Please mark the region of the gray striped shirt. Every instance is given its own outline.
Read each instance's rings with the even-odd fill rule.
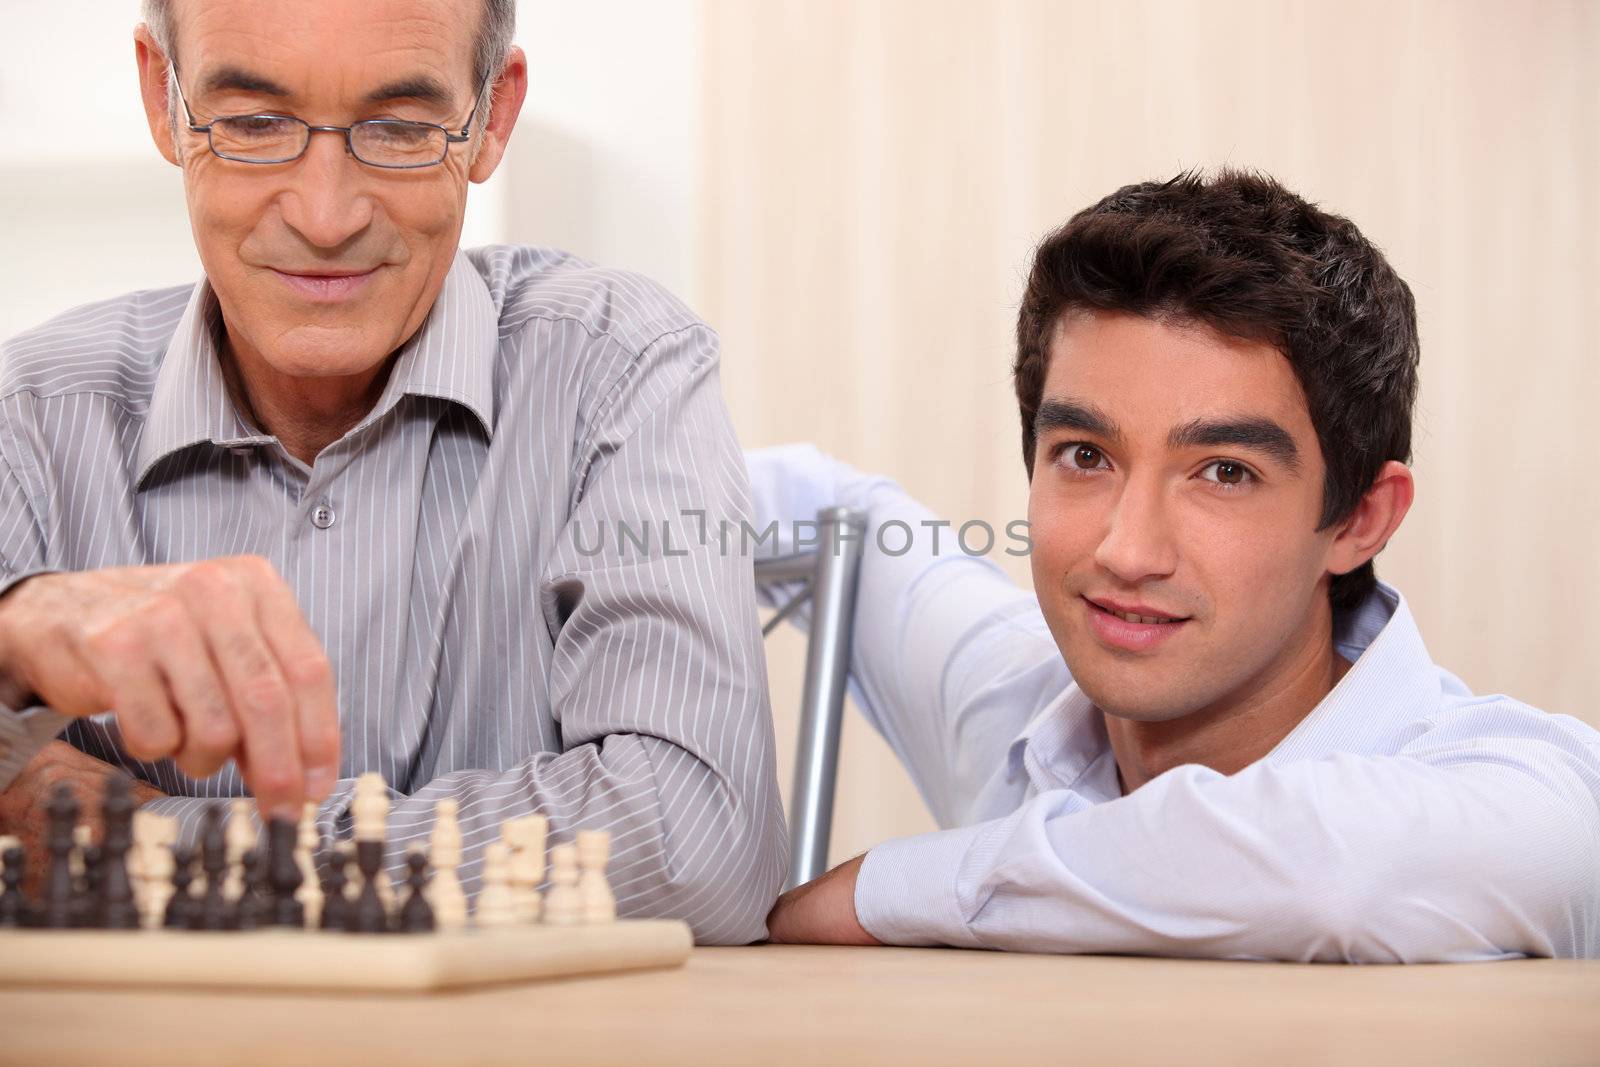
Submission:
[[[241,417],[226,392],[214,344],[217,302],[208,285],[142,292],[73,310],[6,343],[0,361],[0,589],[30,574],[255,554],[269,558],[289,584],[336,670],[343,741],[340,784],[318,817],[326,837],[348,834],[354,775],[378,770],[392,786],[389,864],[429,833],[436,799],[458,798],[466,850],[460,874],[469,894],[478,888],[483,850],[504,819],[537,810],[549,815],[555,841],[582,827],[613,832],[612,882],[622,914],[683,917],[704,943],[757,940],[782,879],[784,838],[750,558],[684,532],[749,518],[748,478],[719,391],[717,337],[658,285],[541,249],[496,247],[459,254],[428,320],[401,350],[374,410],[306,467]],[[66,737],[85,752],[126,768],[172,796],[151,806],[177,817],[191,838],[207,798],[241,795],[244,785],[233,763],[208,780],[190,780],[169,761],[142,764],[122,754],[110,715],[74,722]]]

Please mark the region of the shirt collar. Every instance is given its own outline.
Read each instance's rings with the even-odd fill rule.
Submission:
[[[1313,758],[1337,752],[1369,754],[1392,751],[1394,735],[1437,707],[1441,692],[1437,672],[1403,596],[1383,582],[1354,610],[1334,616],[1334,645],[1353,666],[1321,702],[1263,760],[1278,763]],[[1040,788],[1075,788],[1098,794],[1109,790],[1106,800],[1119,794],[1114,770],[1109,769],[1110,748],[1101,713],[1074,682],[1027,723],[1007,751],[1012,774],[1024,771]]]
[[[435,397],[463,405],[479,420],[486,434],[492,435],[495,416],[494,378],[499,316],[486,283],[467,257],[459,250],[432,309],[417,332],[402,346],[380,399],[352,433],[358,432],[391,410],[404,395]],[[227,391],[214,340],[221,316],[216,296],[207,278],[198,283],[169,343],[157,375],[136,455],[135,484],[142,486],[149,472],[163,459],[196,444],[209,443],[228,449],[273,444],[275,437],[253,430],[239,413]]]

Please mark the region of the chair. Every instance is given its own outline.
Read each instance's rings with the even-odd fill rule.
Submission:
[[[807,587],[784,604],[762,629],[766,635],[808,600],[812,605],[800,714],[800,727],[790,814],[791,832],[789,887],[810,881],[826,869],[832,818],[840,733],[849,666],[855,602],[867,520],[865,512],[836,506],[817,512],[819,549],[755,561],[755,580],[758,587],[803,581]]]

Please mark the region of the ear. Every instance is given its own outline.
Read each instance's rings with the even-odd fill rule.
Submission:
[[[509,51],[507,62],[498,78],[485,94],[486,102],[492,95],[492,109],[478,148],[468,172],[471,181],[482,183],[494,173],[503,157],[526,94],[527,86],[527,62],[523,49],[513,46]]]
[[[1380,469],[1378,477],[1340,529],[1330,547],[1327,568],[1331,574],[1340,575],[1354,570],[1374,557],[1385,545],[1400,525],[1414,500],[1414,480],[1409,467],[1391,459]]]
[[[171,164],[180,165],[173,134],[170,112],[168,76],[170,69],[169,60],[144,23],[136,27],[134,36],[139,78],[142,100],[152,138],[159,152]]]

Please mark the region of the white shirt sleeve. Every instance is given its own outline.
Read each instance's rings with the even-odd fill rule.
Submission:
[[[1060,691],[1070,680],[1030,592],[1019,587],[989,558],[964,552],[954,527],[912,499],[891,479],[865,474],[806,445],[790,445],[747,452],[757,530],[778,526],[762,554],[786,554],[816,535],[808,525],[823,507],[846,506],[869,514],[851,647],[850,692],[865,718],[882,734],[906,768],[941,826],[970,822],[972,802],[1045,695]],[[1022,551],[1026,531],[995,529],[992,552]],[[759,592],[768,605],[779,606],[800,590],[794,585]],[[976,550],[987,539],[972,530],[967,543]],[[804,628],[810,618],[803,609],[789,618]]]
[[[1449,962],[1518,956],[1597,956],[1600,944],[1600,748],[1574,722],[1503,700],[1454,711],[1394,756],[1344,754],[1292,763],[1259,762],[1229,777],[1195,764],[1175,768],[1120,799],[1094,805],[1066,790],[1043,792],[1003,819],[883,844],[867,854],[855,891],[859,918],[868,931],[887,943],[977,946],[1015,950],[1350,962]]]

